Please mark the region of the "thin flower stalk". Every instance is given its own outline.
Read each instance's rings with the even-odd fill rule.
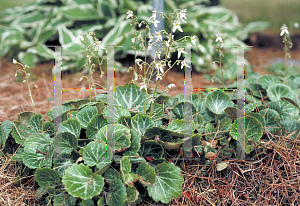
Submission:
[[[293,44],[292,43],[290,40],[289,32],[287,27],[284,23],[283,26],[280,28],[281,32],[280,36],[284,35],[283,42],[285,44],[284,48],[285,54],[285,66],[284,81],[285,82],[286,75],[287,69],[287,60],[288,56],[290,59],[290,54],[288,52],[288,45],[286,44],[290,44],[289,48],[291,48]]]
[[[223,38],[222,40],[222,35],[218,33],[219,34],[215,34],[217,38],[216,41],[217,42],[219,41],[218,49],[219,53],[219,64],[221,69],[222,81],[222,87],[224,90],[224,85],[223,72],[221,60],[222,53],[221,48],[222,50],[222,44]]]
[[[34,107],[35,113],[37,113],[36,108],[32,95],[30,87],[30,84],[34,84],[34,85],[37,89],[38,87],[35,83],[31,82],[29,83],[30,72],[29,74],[26,70],[26,68],[30,68],[28,67],[30,66],[26,65],[25,66],[18,62],[14,59],[13,58],[13,63],[16,64],[18,64],[22,66],[23,68],[23,70],[20,70],[20,69],[16,71],[15,76],[16,77],[18,72],[24,72],[25,76],[26,81],[25,79],[23,82],[27,84],[29,92],[29,96],[31,100]]]

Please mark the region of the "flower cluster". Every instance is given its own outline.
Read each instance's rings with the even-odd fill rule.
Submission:
[[[162,79],[168,70],[172,68],[171,61],[167,61],[167,58],[170,58],[171,48],[174,43],[174,37],[173,33],[177,31],[183,32],[181,25],[182,22],[187,23],[186,10],[187,9],[183,9],[175,12],[177,15],[172,25],[173,25],[171,29],[172,32],[168,34],[165,30],[161,31],[155,31],[155,34],[151,34],[150,31],[148,35],[147,50],[151,50],[153,45],[158,46],[157,43],[163,43],[166,47],[165,51],[166,51],[166,60],[161,60],[157,62],[155,58],[153,65],[155,66],[148,65],[156,71],[150,69],[150,75],[156,75],[156,81],[158,81],[157,86]],[[139,76],[136,71],[134,73],[135,77],[133,81],[137,81],[141,76],[142,82],[140,85],[140,90],[145,89],[147,90],[147,87],[149,83],[150,79],[148,75],[144,75],[143,78],[140,74]],[[180,61],[181,54],[188,54],[185,52],[183,47],[179,47],[177,50],[178,54],[178,60],[172,65],[174,66],[176,62],[181,64],[181,70],[184,67],[191,67],[187,63],[185,59]],[[156,20],[156,15],[157,17],[158,12],[154,9],[150,18],[150,21],[156,28],[160,21]],[[136,58],[135,62],[138,67],[142,70],[143,69],[142,65],[146,65],[145,61]],[[132,43],[136,43],[136,39],[140,39],[142,42],[140,46],[142,47],[144,41],[141,37],[141,32],[137,38],[132,38],[131,41]],[[135,17],[132,11],[128,10],[127,14],[126,19],[135,18]],[[191,38],[191,42],[193,46],[196,46],[196,37],[194,34]],[[158,48],[156,55],[160,60],[162,52]],[[161,32],[165,33],[167,40],[163,40]],[[176,86],[172,84],[167,86],[166,90]],[[167,62],[169,69],[166,71],[164,71]],[[166,17],[171,23],[171,18]],[[139,26],[144,22],[138,23]],[[155,89],[156,91],[157,85]]]
[[[99,39],[94,36],[96,36],[95,32],[89,32],[88,34],[90,37],[91,35],[94,39],[94,45],[90,45],[85,49],[85,53],[88,60],[86,64],[85,64],[87,71],[88,69],[89,76],[83,76],[78,80],[81,81],[82,81],[83,78],[85,78],[89,81],[90,95],[90,102],[91,100],[91,90],[97,85],[101,86],[99,87],[104,87],[94,82],[92,75],[95,71],[96,70],[92,68],[97,66],[93,63],[92,62],[92,58],[95,58],[99,65],[101,74],[100,75],[101,79],[102,78],[104,73],[101,68],[102,62],[104,58],[108,59],[108,57],[107,56],[103,56],[101,62],[100,61],[98,55],[100,49],[105,50],[106,54],[107,52],[106,48],[102,45],[100,40]],[[87,36],[87,34],[85,33],[79,33],[76,39],[76,41],[81,41],[85,43],[85,44],[89,42],[84,38]],[[96,90],[94,90],[95,94],[96,96]]]

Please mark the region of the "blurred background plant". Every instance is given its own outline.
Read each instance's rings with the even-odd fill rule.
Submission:
[[[16,58],[21,62],[35,68],[35,64],[45,61],[52,60],[54,56],[54,48],[50,45],[64,45],[62,52],[62,56],[63,60],[62,69],[73,72],[77,72],[83,69],[86,62],[86,58],[83,52],[84,44],[79,41],[75,41],[78,33],[94,31],[97,35],[97,38],[101,40],[103,45],[121,45],[122,47],[115,47],[115,59],[120,60],[134,54],[132,46],[131,38],[133,31],[129,23],[130,20],[126,20],[126,12],[131,9],[140,21],[144,20],[150,23],[150,17],[153,9],[151,0],[143,0],[139,1],[127,0],[38,0],[27,3],[22,6],[5,9],[1,11],[0,26],[0,56],[4,56],[9,59]],[[225,37],[224,45],[245,45],[242,41],[248,38],[250,32],[262,31],[268,27],[269,23],[260,21],[256,22],[249,22],[245,25],[240,23],[237,15],[230,10],[221,6],[212,6],[208,7],[210,0],[165,0],[165,13],[167,14],[177,9],[187,9],[187,14],[188,22],[182,25],[185,35],[196,35],[199,47],[192,48],[193,70],[199,72],[206,72],[212,70],[217,70],[217,66],[212,63],[218,55],[214,48],[215,46],[215,33],[223,33]],[[224,68],[228,70],[236,70],[236,58],[235,49],[225,49],[224,57],[222,60]],[[123,72],[128,70],[116,61],[115,64],[116,70]],[[184,36],[180,33],[176,33],[173,39],[178,39]],[[230,73],[226,78],[236,77],[234,73]],[[165,24],[165,29],[170,30],[169,24]],[[143,57],[145,53],[141,52],[137,55]],[[181,46],[187,46],[184,41]],[[224,5],[229,5],[225,3],[231,1],[224,1]],[[92,37],[88,40],[92,43]],[[104,55],[100,51],[99,56]]]

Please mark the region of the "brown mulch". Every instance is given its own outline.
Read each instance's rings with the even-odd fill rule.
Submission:
[[[278,146],[272,144],[268,144],[268,152],[265,157],[259,156],[255,157],[253,161],[246,161],[228,160],[229,167],[222,172],[216,172],[215,165],[205,169],[209,172],[207,177],[202,177],[196,172],[207,166],[201,165],[194,161],[187,161],[186,167],[181,170],[184,177],[183,192],[180,197],[170,203],[165,205],[286,205],[299,204],[300,200],[300,161],[299,148],[292,150],[288,150],[284,145]],[[11,60],[1,59],[0,76],[0,122],[7,120],[13,121],[17,119],[17,114],[26,111],[34,111],[30,98],[28,96],[28,90],[27,85],[18,81],[14,75],[17,70],[22,68],[18,65],[14,65]],[[33,177],[26,183],[15,187],[12,183],[18,175],[18,168],[16,164],[7,157],[7,159],[0,158],[0,205],[38,205],[34,197],[34,193],[32,184]],[[35,101],[37,112],[43,114],[47,121],[46,112],[54,106],[54,79],[51,73],[53,62],[36,65],[38,66],[32,69],[31,73],[37,75],[37,79],[33,80],[38,87],[38,89],[31,87],[34,101]],[[255,44],[251,51],[246,52],[245,58],[249,60],[253,70],[261,75],[266,74],[271,74],[264,68],[271,64],[267,61],[277,57],[284,58],[284,52],[278,43],[276,46],[264,48],[258,48]],[[175,83],[176,87],[170,90],[169,94],[173,96],[184,93],[184,74],[180,72],[169,71],[164,78],[158,89],[164,90],[167,85],[171,83]],[[64,73],[62,78],[63,88],[84,88],[88,87],[88,83],[85,79],[80,82],[79,80],[82,74],[72,74]],[[85,98],[89,97],[89,91],[77,91],[71,90],[62,92],[63,102],[68,100]],[[115,71],[115,86],[127,84],[134,78],[132,73],[123,73]],[[202,77],[205,74],[199,74],[193,73],[193,85],[214,86],[219,86]],[[299,47],[290,52],[292,58],[300,60],[299,51]],[[103,81],[99,78],[99,73],[95,72],[94,81],[103,85]],[[146,205],[163,205],[151,201],[144,204]],[[282,159],[279,160],[275,158],[276,153],[281,155]]]

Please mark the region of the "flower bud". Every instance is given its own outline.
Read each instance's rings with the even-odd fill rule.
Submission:
[[[37,87],[39,86],[35,85],[36,88],[39,88]]]
[[[13,63],[16,64],[18,62],[14,59],[13,58]]]
[[[27,82],[25,81],[27,80],[23,80],[23,83]]]

